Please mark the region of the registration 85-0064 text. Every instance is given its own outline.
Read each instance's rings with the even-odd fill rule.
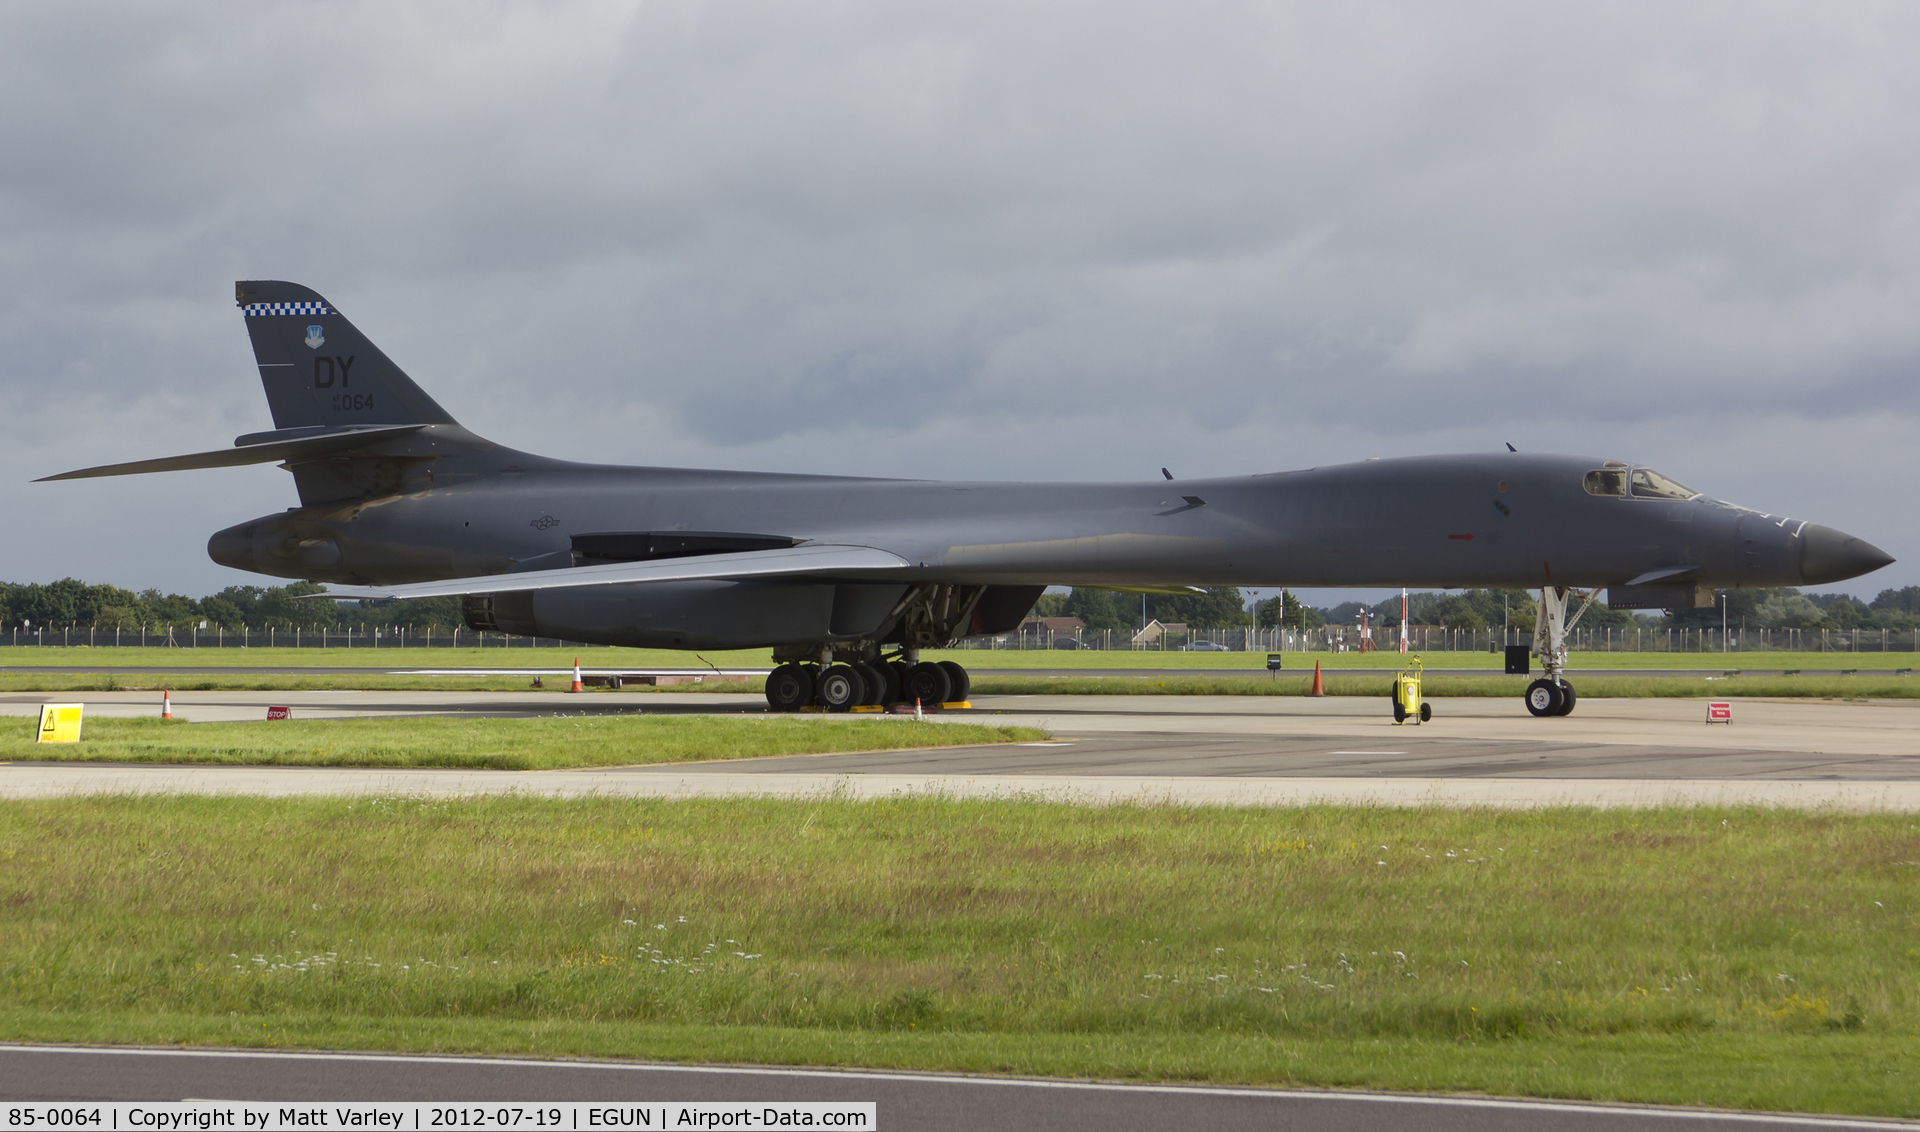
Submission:
[[[98,1127],[103,1124],[102,1110],[98,1108],[74,1107],[70,1108],[35,1106],[8,1109],[8,1126],[23,1128],[85,1128]]]

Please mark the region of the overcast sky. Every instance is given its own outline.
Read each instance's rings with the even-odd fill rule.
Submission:
[[[0,6],[0,483],[0,580],[67,577],[199,594],[257,578],[213,565],[204,552],[211,531],[294,504],[291,477],[269,466],[53,485],[25,481],[78,466],[211,448],[271,426],[231,287],[236,278],[294,279],[326,295],[468,428],[521,449],[599,461],[927,477],[1117,479],[1234,474],[1436,451],[1554,450],[1646,462],[1711,495],[1844,528],[1902,559],[1843,591],[1920,583],[1920,66],[1920,8],[1898,4],[1351,4],[907,3],[177,4],[143,2]]]

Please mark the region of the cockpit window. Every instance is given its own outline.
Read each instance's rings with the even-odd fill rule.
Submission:
[[[1587,472],[1584,478],[1584,487],[1587,492],[1599,496],[1625,496],[1626,490],[1627,472],[1609,468]]]
[[[1698,493],[1659,473],[1647,468],[1636,468],[1632,470],[1631,483],[1633,497],[1647,499],[1692,500]]]

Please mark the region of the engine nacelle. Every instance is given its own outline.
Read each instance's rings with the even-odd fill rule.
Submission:
[[[900,584],[834,584],[769,581],[691,581],[578,587],[473,595],[462,600],[463,617],[472,629],[621,646],[685,649],[730,649],[844,640],[881,640],[897,619],[895,610],[907,588]]]

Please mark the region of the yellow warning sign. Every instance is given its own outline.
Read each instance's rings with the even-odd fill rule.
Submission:
[[[79,742],[81,735],[83,704],[42,704],[39,718],[38,742]]]

